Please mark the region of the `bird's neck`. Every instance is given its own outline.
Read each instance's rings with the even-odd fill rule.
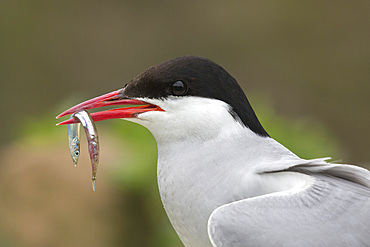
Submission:
[[[240,160],[239,163],[232,162],[234,167],[240,165],[252,171],[260,163],[265,163],[269,160],[274,161],[284,159],[297,159],[298,157],[288,149],[273,139],[267,136],[260,136],[241,124],[236,122],[234,124],[213,130],[209,128],[208,131],[200,131],[192,134],[188,132],[181,137],[173,138],[167,135],[159,136],[154,135],[157,141],[159,157],[159,169],[169,169],[174,171],[181,169],[193,168],[202,170],[209,166],[214,168],[216,163],[226,164],[232,161]],[[223,169],[229,169],[232,167],[226,167]]]
[[[285,156],[295,156],[291,152],[269,137],[258,136],[248,129],[243,128],[224,129],[211,138],[199,138],[183,139],[176,142],[167,142],[158,138],[158,165],[157,170],[159,189],[164,206],[173,226],[184,243],[193,246],[211,246],[207,237],[206,229],[208,218],[212,211],[219,206],[242,198],[235,198],[238,196],[249,197],[247,190],[242,192],[235,190],[241,187],[240,185],[248,174],[253,174],[260,164],[268,164],[269,158],[272,162]]]

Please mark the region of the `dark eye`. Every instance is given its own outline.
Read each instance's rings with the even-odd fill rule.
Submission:
[[[172,84],[171,89],[172,93],[177,96],[181,96],[186,94],[188,90],[187,84],[182,81],[176,81],[176,82]]]

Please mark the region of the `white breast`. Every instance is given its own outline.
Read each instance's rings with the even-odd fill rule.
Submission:
[[[285,159],[297,160],[299,158],[271,138],[259,136],[244,126],[229,113],[230,106],[223,102],[218,100],[195,97],[184,97],[165,100],[141,99],[147,102],[160,106],[165,112],[150,112],[141,114],[135,119],[129,119],[148,128],[156,139],[158,146],[158,163],[157,172],[160,195],[165,209],[172,224],[185,246],[198,247],[212,246],[207,233],[207,225],[209,217],[216,208],[227,203],[269,192],[283,190],[292,185],[288,183],[280,183],[276,186],[257,185],[262,181],[256,171],[270,162]]]

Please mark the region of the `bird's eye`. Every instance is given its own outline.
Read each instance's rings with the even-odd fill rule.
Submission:
[[[188,90],[187,84],[184,82],[179,80],[179,81],[174,82],[171,87],[171,90],[174,95],[178,96],[182,96],[186,94]]]

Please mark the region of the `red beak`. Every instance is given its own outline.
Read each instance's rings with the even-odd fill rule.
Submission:
[[[113,109],[100,112],[91,113],[92,121],[100,121],[108,119],[119,118],[130,118],[135,117],[139,114],[144,112],[155,111],[163,111],[160,107],[148,103],[143,101],[132,99],[126,99],[122,97],[123,89],[121,89],[104,95],[96,97],[92,99],[86,101],[74,106],[60,114],[55,118],[59,118],[79,111],[102,107],[106,106],[119,105],[138,105],[135,107],[129,107],[117,109]],[[72,118],[67,120],[57,124],[57,125],[61,125],[75,123],[79,122],[74,118]]]

